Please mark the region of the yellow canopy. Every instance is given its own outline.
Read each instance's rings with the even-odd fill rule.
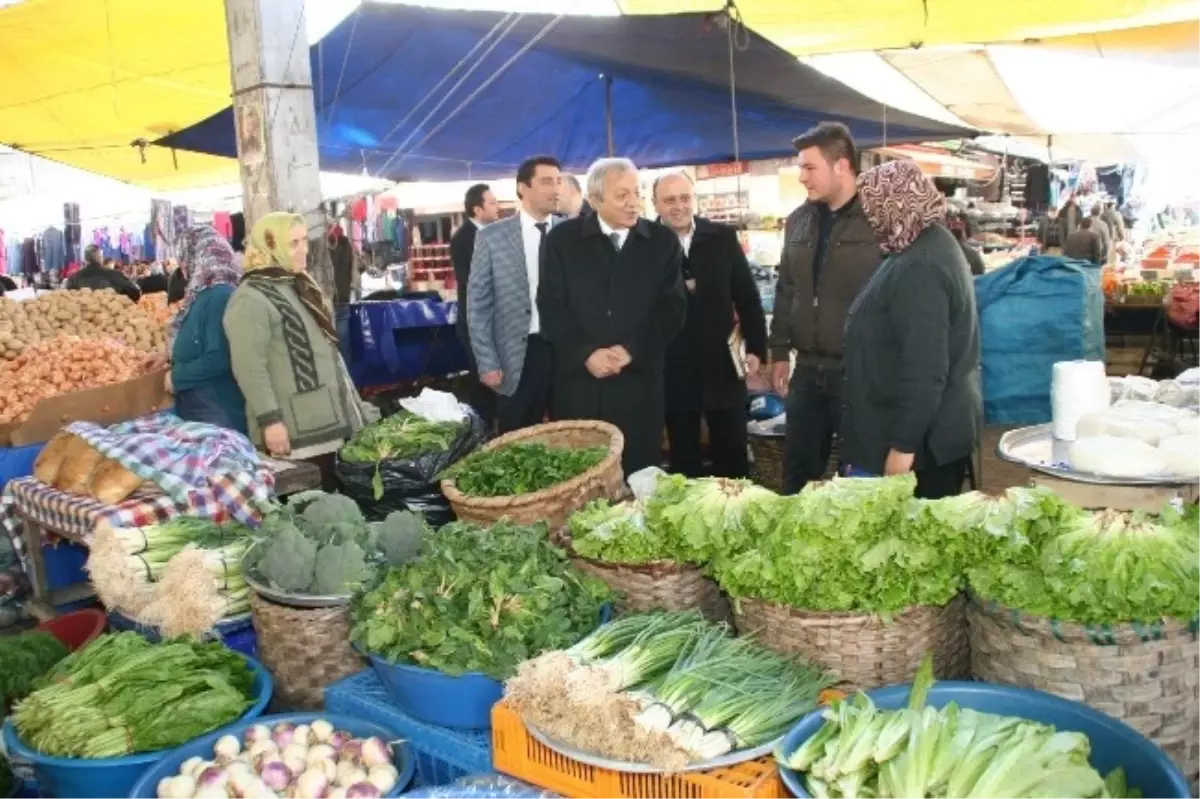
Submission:
[[[1194,0],[1010,0],[1003,4],[985,3],[978,0],[839,0],[835,2],[817,3],[792,0],[736,0],[746,26],[797,55],[807,55],[976,43],[1018,42],[1029,39],[1066,36],[1161,24],[1197,18]],[[725,5],[719,0],[616,0],[623,13],[653,14],[688,11],[717,11]]]
[[[23,0],[0,11],[0,143],[94,172],[153,188],[170,189],[237,180],[237,165],[232,159],[146,148],[143,153],[130,143],[138,139],[152,140],[190,125],[230,104],[230,73],[223,0]]]

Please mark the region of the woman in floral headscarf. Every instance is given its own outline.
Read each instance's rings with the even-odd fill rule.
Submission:
[[[244,399],[232,373],[229,342],[224,331],[223,320],[227,305],[242,275],[229,244],[211,225],[197,225],[188,230],[183,241],[181,257],[190,275],[185,294],[168,329],[171,370],[168,378],[175,395],[175,413],[185,420],[209,423],[246,433],[247,429]]]
[[[272,213],[257,221],[250,234],[243,263],[244,275],[225,312],[224,327],[232,346],[232,369],[246,400],[250,440],[273,456],[313,461],[322,470],[323,484],[334,488],[333,455],[343,442],[378,414],[360,401],[339,354],[337,333],[328,302],[307,270],[308,233],[303,218],[290,213]]]
[[[844,362],[844,404],[839,453],[850,477],[916,472],[919,496],[932,498],[960,494],[978,434],[981,416],[979,331],[970,269],[955,238],[944,225],[946,199],[913,161],[891,161],[861,174],[857,191],[864,211],[886,257],[853,304],[847,319]]]

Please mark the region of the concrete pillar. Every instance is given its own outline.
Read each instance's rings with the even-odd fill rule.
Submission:
[[[315,110],[303,0],[225,0],[233,92],[233,102],[247,232],[257,219],[271,211],[291,211],[303,215],[308,226],[310,243],[309,270],[328,298],[333,296],[333,276],[325,234],[325,220],[320,208],[321,198]]]

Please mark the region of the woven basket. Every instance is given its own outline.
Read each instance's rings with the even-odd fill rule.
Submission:
[[[475,497],[464,494],[456,488],[453,478],[441,481],[441,489],[459,520],[487,525],[506,518],[517,524],[547,523],[552,531],[562,528],[571,514],[594,499],[616,497],[624,491],[624,478],[621,467],[624,436],[615,426],[601,421],[587,420],[553,422],[515,431],[499,437],[485,446],[485,451],[517,443],[535,444],[540,443],[551,447],[568,448],[608,447],[608,455],[597,465],[569,481],[529,494],[501,497]]]
[[[750,434],[748,438],[753,460],[753,470],[755,481],[760,485],[781,494],[785,487],[786,461],[786,438],[782,436],[770,436]],[[838,445],[838,437],[834,435],[831,442],[831,453],[822,480],[826,480],[836,475],[839,462]]]
[[[764,646],[784,654],[799,654],[835,673],[853,689],[867,689],[910,682],[926,652],[933,652],[935,675],[941,679],[965,678],[969,670],[969,655],[964,616],[964,599],[957,597],[944,607],[914,607],[896,615],[888,623],[876,615],[852,612],[811,612],[755,599],[742,598],[733,602],[734,623],[741,634],[754,634]]]
[[[257,636],[259,658],[271,672],[275,681],[275,703],[280,710],[319,709],[323,706],[325,686],[365,669],[365,662],[352,648],[350,642],[351,619],[349,605],[325,608],[297,608],[271,602],[251,593],[252,620]]]
[[[708,620],[714,622],[727,622],[732,620],[729,604],[715,582],[704,575],[698,566],[662,561],[648,564],[630,565],[603,563],[573,555],[571,562],[579,570],[604,582],[621,594],[614,604],[620,613],[660,610],[672,611],[697,610]]]
[[[967,610],[973,676],[981,679],[1038,689],[1085,703],[1132,726],[1154,741],[1171,757],[1194,786],[1200,771],[1200,650],[1195,627],[1172,620],[1151,626],[1125,624],[1100,627],[1055,621],[1028,615],[991,603],[984,605],[973,599]]]

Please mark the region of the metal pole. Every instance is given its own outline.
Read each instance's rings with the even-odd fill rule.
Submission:
[[[605,116],[607,139],[607,156],[612,158],[615,154],[615,146],[613,124],[613,99],[612,95],[613,81],[611,76],[605,74],[604,78],[605,86]]]

